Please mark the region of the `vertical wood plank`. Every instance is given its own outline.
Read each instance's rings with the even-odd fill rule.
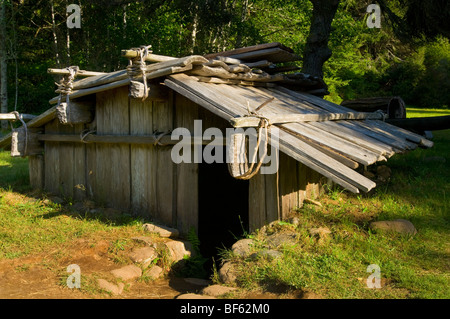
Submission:
[[[130,146],[125,144],[105,144],[96,146],[96,199],[102,203],[110,205],[113,207],[126,210],[130,208]],[[110,134],[129,135],[129,120],[128,87],[122,87],[110,91],[97,93],[97,134],[100,135]]]
[[[131,155],[130,162],[131,176],[131,208],[134,213],[147,218],[151,218],[154,207],[154,202],[151,202],[149,194],[155,192],[150,187],[150,173],[153,163],[149,161],[153,158],[154,146],[131,145],[130,149]],[[152,119],[152,115],[153,105],[151,100],[130,99],[130,134],[137,135],[153,134]]]
[[[59,184],[60,193],[64,196],[71,198],[73,198],[73,191],[74,185],[73,180],[74,170],[73,172],[74,162],[74,143],[60,142],[58,150],[59,154],[60,167]],[[67,125],[63,125],[59,123],[58,128],[60,134],[73,134],[74,130],[73,126]]]
[[[266,220],[263,222],[268,223],[280,219],[279,204],[279,195],[278,180],[279,176],[277,172],[273,174],[267,174],[263,175],[265,178],[265,189],[266,211]]]
[[[154,196],[156,196],[155,219],[165,224],[170,225],[174,224],[173,216],[174,212],[174,185],[173,181],[174,175],[174,164],[171,159],[171,146],[155,146],[155,154],[153,164],[151,164],[155,169],[152,175],[154,189]],[[172,131],[173,127],[173,105],[167,101],[153,101],[153,129],[159,133],[164,133]]]
[[[297,162],[298,180],[298,185],[299,207],[303,207],[303,202],[306,197],[306,191],[308,183],[309,174],[308,173],[309,168],[305,165],[300,162]]]
[[[86,170],[86,147],[84,143],[72,143],[73,151],[73,198],[79,201],[84,200],[87,196]],[[74,133],[78,134],[84,130],[85,125],[81,124],[78,124],[73,126]]]
[[[291,213],[293,209],[299,206],[298,195],[298,191],[297,166],[296,161],[284,153],[280,152],[279,185],[280,214],[280,218],[284,219],[288,218]]]
[[[37,155],[28,157],[29,169],[30,184],[33,189],[42,189],[44,188],[45,174],[44,168],[45,170],[44,156],[42,155]]]
[[[252,177],[249,181],[249,228],[250,232],[255,230],[259,228],[264,225],[266,217],[266,195],[265,180],[265,176],[259,173]]]
[[[192,227],[198,232],[198,214],[199,208],[198,177],[199,168],[197,163],[181,163],[176,165],[176,226],[182,234],[187,234]],[[192,102],[183,96],[177,94],[174,95],[175,111],[175,127],[180,127],[187,128],[193,135],[194,127],[194,119],[198,119],[198,105]]]
[[[44,171],[45,169],[45,181],[44,186],[45,190],[52,193],[57,194],[59,193],[59,185],[60,167],[59,152],[58,150],[60,142],[45,142],[44,152],[45,164]],[[45,125],[45,133],[58,133],[58,120],[56,119]]]

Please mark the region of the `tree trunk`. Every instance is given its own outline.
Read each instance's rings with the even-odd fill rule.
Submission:
[[[313,15],[311,21],[310,31],[305,48],[303,59],[303,65],[302,72],[313,76],[317,76],[323,78],[323,64],[330,58],[332,53],[328,46],[328,42],[331,29],[331,24],[333,20],[339,4],[339,0],[310,0],[313,5]]]
[[[0,0],[0,69],[1,67],[0,74],[0,80],[1,86],[0,93],[1,113],[8,113],[8,106],[7,83],[7,65],[6,32],[6,24],[5,11],[6,9],[5,0]],[[1,129],[8,129],[8,121],[1,121]]]
[[[53,41],[55,53],[55,58],[56,66],[59,67],[61,66],[60,63],[58,48],[58,42],[56,30],[56,26],[54,8],[54,3],[52,0],[51,5],[51,11],[52,25],[52,29]]]

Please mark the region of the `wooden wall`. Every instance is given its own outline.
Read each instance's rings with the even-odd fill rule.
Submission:
[[[47,191],[78,200],[91,198],[101,205],[130,211],[149,220],[176,227],[185,235],[192,226],[197,230],[198,222],[199,197],[198,190],[198,164],[192,163],[174,164],[171,158],[171,146],[152,145],[52,142],[46,141],[45,145],[44,162],[38,157],[31,158],[30,167],[36,167],[30,173],[34,184],[43,186]],[[164,98],[148,99],[144,101],[128,98],[128,87],[123,87],[96,94],[96,112],[94,121],[89,124],[63,125],[56,119],[45,125],[45,133],[78,134],[84,130],[95,130],[97,135],[136,135],[168,132],[178,127],[185,127],[194,133],[194,119],[203,119],[203,130],[209,127],[217,127],[223,129],[229,126],[228,122],[212,114],[186,98],[172,91]],[[273,220],[287,218],[293,208],[301,207],[304,197],[315,198],[319,193],[319,175],[281,152],[279,158],[280,167],[277,174],[267,175],[259,174],[249,181],[249,226],[252,231]]]
[[[323,190],[321,186],[324,181],[321,175],[299,162],[293,159],[282,152],[279,152],[279,171],[275,174],[258,174],[250,180],[249,205],[249,224],[250,232],[270,222],[278,219],[282,220],[286,219],[292,215],[294,209],[302,207],[305,198],[315,199],[320,195]]]

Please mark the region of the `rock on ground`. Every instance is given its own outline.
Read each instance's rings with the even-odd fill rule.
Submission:
[[[397,220],[387,221],[378,221],[372,222],[368,225],[371,230],[380,231],[378,230],[385,231],[392,231],[404,234],[408,234],[413,235],[417,233],[417,231],[413,224],[410,221],[402,219],[395,219]]]
[[[138,267],[134,265],[129,265],[118,269],[112,270],[111,273],[117,278],[119,278],[125,281],[132,280],[139,278],[142,274],[142,270]]]
[[[232,262],[225,262],[219,270],[219,275],[220,279],[223,283],[230,284],[235,282],[237,278],[236,271]]]
[[[234,291],[238,289],[236,288],[219,285],[211,285],[202,289],[201,294],[214,297],[218,297],[223,295]]]
[[[109,292],[114,295],[120,295],[123,291],[125,285],[123,284],[125,283],[118,283],[118,285],[113,284],[104,279],[97,279],[98,286],[102,289]]]
[[[266,240],[267,243],[270,248],[276,248],[284,244],[292,245],[296,243],[297,243],[297,235],[299,235],[295,232],[286,232],[282,233],[276,233],[267,237]]]
[[[253,244],[253,240],[251,239],[241,239],[234,243],[231,248],[234,254],[239,255],[237,256],[245,257],[249,255]]]
[[[163,272],[163,269],[160,267],[156,265],[155,265],[145,273],[151,279],[156,279],[160,277]]]
[[[170,241],[165,243],[165,245],[168,249],[172,259],[175,262],[182,260],[183,260],[185,255],[190,256],[191,256],[191,252],[190,251],[186,249],[185,243],[180,241]]]
[[[202,295],[198,294],[190,293],[185,293],[187,294],[182,294],[176,297],[176,299],[216,299],[215,297]]]
[[[164,226],[151,224],[144,224],[143,226],[144,230],[148,231],[149,232],[159,234],[159,236],[166,238],[170,237],[175,238],[179,236],[179,231],[176,229]]]
[[[142,248],[137,248],[133,249],[129,255],[129,256],[133,262],[140,263],[147,266],[157,257],[157,253],[155,248],[151,247],[140,247]]]

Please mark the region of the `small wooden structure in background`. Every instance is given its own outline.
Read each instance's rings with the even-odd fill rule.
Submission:
[[[302,74],[287,74],[267,72],[274,64],[299,59],[291,51],[277,42],[209,55],[176,58],[147,55],[147,59],[161,61],[145,66],[148,91],[146,99],[129,97],[129,83],[142,79],[128,76],[126,70],[94,75],[74,82],[72,91],[65,96],[51,99],[51,104],[60,103],[27,123],[28,133],[37,128],[30,136],[43,152],[21,154],[29,155],[30,181],[33,186],[79,200],[91,198],[104,205],[133,212],[144,217],[179,229],[181,233],[187,233],[192,226],[198,230],[202,216],[207,216],[223,229],[226,221],[239,215],[248,219],[249,231],[274,220],[287,218],[296,207],[301,207],[305,198],[315,199],[321,192],[321,186],[331,181],[353,192],[369,191],[377,185],[354,170],[360,165],[370,165],[394,155],[418,147],[431,147],[432,143],[421,136],[385,123],[378,113],[358,113],[320,98],[326,90],[321,80]],[[273,174],[257,174],[248,180],[239,180],[231,178],[226,164],[186,163],[175,164],[171,157],[172,146],[179,141],[171,140],[170,134],[175,128],[183,127],[194,133],[194,120],[201,120],[203,130],[214,127],[224,132],[227,128],[258,126],[262,119],[279,128],[279,170]],[[69,107],[71,114],[83,114],[82,119],[75,119],[65,113]],[[138,55],[126,49],[122,54],[131,59]],[[6,136],[0,142],[1,148],[11,141],[11,136]],[[272,129],[269,129],[269,144],[273,143]],[[64,106],[61,101],[70,103]]]

